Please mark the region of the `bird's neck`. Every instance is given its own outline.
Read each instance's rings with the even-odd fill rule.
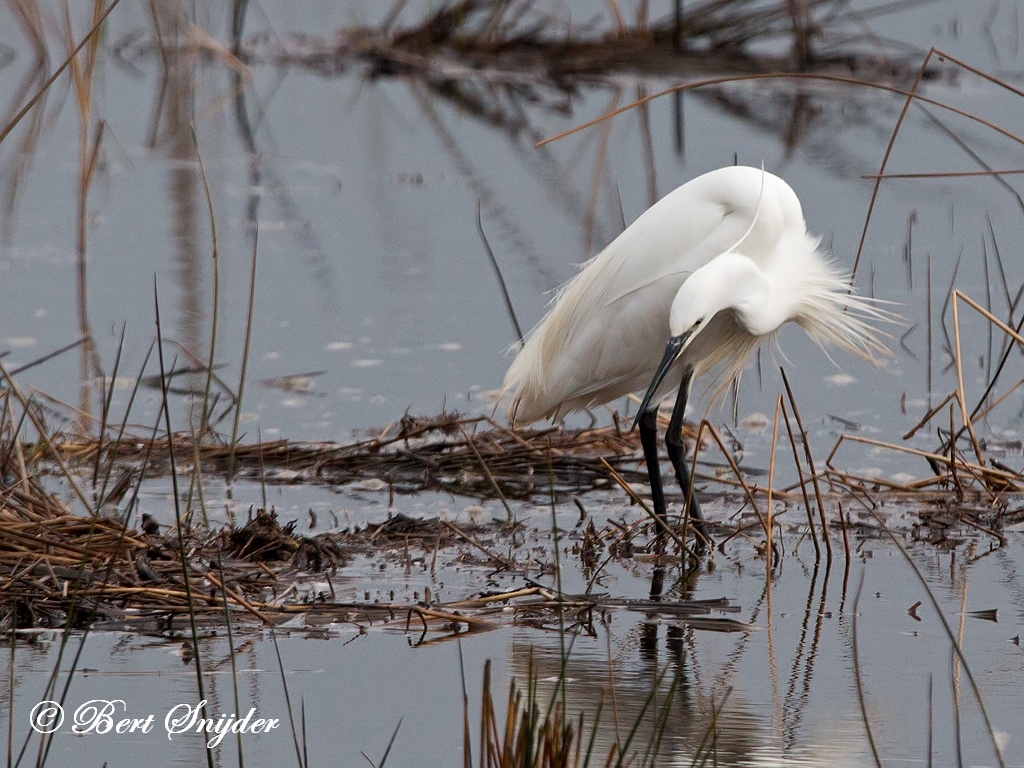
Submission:
[[[767,335],[788,322],[819,324],[828,320],[833,313],[836,302],[836,291],[842,291],[844,284],[829,262],[817,250],[818,241],[805,233],[794,233],[778,242],[776,256],[762,265],[753,268],[756,273],[744,278],[750,294],[744,298],[742,290],[737,296],[738,307],[734,310],[739,323],[752,335]]]
[[[718,311],[730,311],[740,327],[752,336],[758,337],[772,333],[781,325],[792,318],[793,307],[785,290],[770,273],[764,271],[751,259],[739,253],[726,253],[716,258],[709,266],[716,274],[702,286],[693,286],[701,289],[702,299],[710,305],[713,314]]]

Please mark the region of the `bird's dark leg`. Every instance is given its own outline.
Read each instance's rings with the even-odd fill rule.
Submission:
[[[661,476],[657,439],[657,410],[649,410],[642,413],[639,420],[640,437],[650,481],[652,501],[656,518],[656,547],[659,551],[663,548],[667,529],[666,507]]]
[[[686,368],[679,388],[666,436],[667,451],[676,473],[684,499],[688,504],[687,510],[694,527],[703,543],[712,544],[712,540],[708,534],[696,495],[693,491],[685,454],[685,447],[682,434],[684,414],[693,376],[693,368]]]

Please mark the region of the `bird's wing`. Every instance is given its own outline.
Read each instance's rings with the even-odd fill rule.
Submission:
[[[664,198],[642,215],[579,274],[566,288],[566,299],[572,308],[566,329],[572,330],[593,320],[605,322],[604,311],[657,285],[672,285],[668,303],[689,275],[719,255],[737,247],[751,232],[753,219],[746,211],[734,208],[727,203],[701,196],[684,186]],[[666,304],[661,320],[667,326],[669,308]]]
[[[651,208],[605,250],[613,251],[611,268],[602,270],[615,290],[602,296],[604,303],[610,303],[655,282],[673,278],[682,279],[721,254],[744,247],[763,218],[768,218],[767,237],[773,240],[776,236],[771,222],[783,215],[780,210],[782,190],[777,188],[780,180],[762,170],[734,166],[711,173],[677,189]],[[635,259],[636,251],[643,251],[644,257]],[[755,258],[759,248],[743,248],[754,252]],[[636,275],[625,274],[631,266]],[[751,186],[755,172],[757,187]],[[633,229],[634,237],[626,237]]]

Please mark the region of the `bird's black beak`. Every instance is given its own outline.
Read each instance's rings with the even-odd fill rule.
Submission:
[[[694,330],[690,329],[677,336],[671,337],[668,342],[662,359],[642,401],[631,429],[635,430],[642,416],[650,408],[650,402],[656,391],[663,381],[668,372],[684,351],[688,342],[694,334]]]

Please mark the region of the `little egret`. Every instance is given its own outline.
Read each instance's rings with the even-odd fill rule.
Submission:
[[[698,532],[707,539],[686,464],[682,432],[684,412],[693,380],[721,365],[717,396],[736,378],[757,346],[788,321],[796,322],[820,345],[831,344],[871,361],[888,352],[868,320],[889,317],[869,300],[852,294],[845,275],[818,249],[819,239],[808,234],[799,200],[787,182],[756,167],[724,167],[689,181],[653,205],[557,292],[549,312],[529,335],[505,376],[501,391],[513,395],[508,414],[512,423],[528,423],[546,417],[556,420],[567,414],[647,388],[633,427],[639,426],[660,540],[666,512],[657,445],[657,407],[665,397],[678,391],[666,435],[667,452]]]

